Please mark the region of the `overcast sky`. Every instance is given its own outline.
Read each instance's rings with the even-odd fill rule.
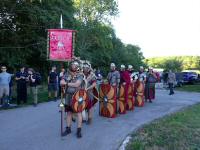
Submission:
[[[118,0],[119,4],[119,10],[120,12],[119,17],[114,19],[113,23],[117,36],[126,44],[130,43],[135,45],[139,45],[145,57],[163,56],[178,55],[200,55],[200,0]]]

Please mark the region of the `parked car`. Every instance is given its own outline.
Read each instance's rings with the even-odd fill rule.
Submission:
[[[197,82],[198,78],[198,74],[194,72],[182,72],[183,74],[183,79],[184,83],[188,83],[195,84],[193,83]]]
[[[200,74],[198,74],[198,77],[197,82],[199,82],[200,84]]]

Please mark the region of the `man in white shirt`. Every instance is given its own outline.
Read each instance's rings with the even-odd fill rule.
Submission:
[[[10,74],[6,72],[7,70],[6,66],[2,66],[1,69],[2,72],[0,74],[0,95],[1,103],[3,103],[3,106],[8,106],[9,104],[9,84],[11,80],[11,74]]]

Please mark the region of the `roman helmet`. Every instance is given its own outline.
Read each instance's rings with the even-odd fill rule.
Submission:
[[[120,68],[122,71],[125,70],[126,66],[125,68],[125,65],[122,64],[120,67]]]
[[[128,69],[131,70],[133,69],[133,66],[132,65],[128,65]]]
[[[80,60],[76,59],[73,59],[70,63],[70,70],[74,72],[79,71],[80,67]]]
[[[92,70],[91,65],[89,61],[84,61],[82,67],[83,67],[83,71],[86,72],[90,72]]]

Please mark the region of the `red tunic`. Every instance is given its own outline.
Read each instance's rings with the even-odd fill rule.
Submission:
[[[121,71],[120,74],[121,78],[121,82],[120,80],[121,84],[125,82],[126,83],[125,90],[125,100],[127,103],[128,95],[128,88],[131,82],[129,71]]]

